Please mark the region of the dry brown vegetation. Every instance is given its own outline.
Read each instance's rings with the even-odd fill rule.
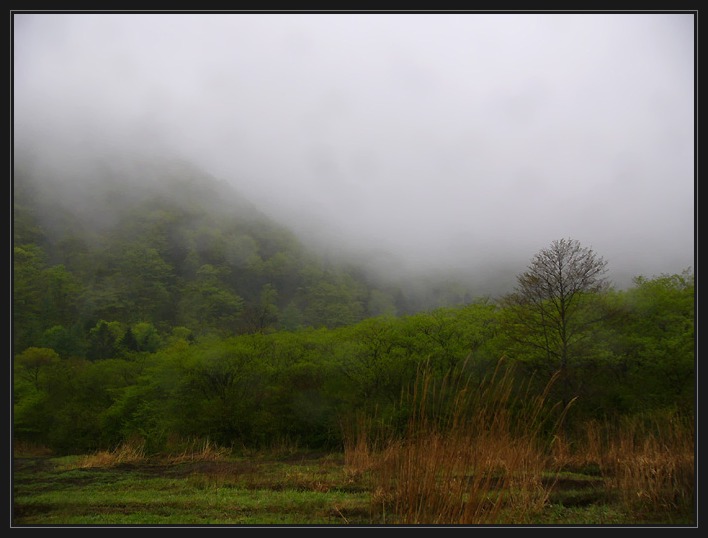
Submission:
[[[689,510],[694,505],[696,480],[695,469],[695,431],[693,419],[681,417],[673,412],[646,416],[627,417],[615,424],[604,424],[597,421],[589,421],[585,426],[586,437],[575,444],[572,450],[568,443],[559,441],[555,446],[554,455],[557,461],[566,467],[577,468],[597,467],[604,478],[606,487],[617,495],[627,511],[638,513],[677,512]]]
[[[605,498],[617,497],[627,514],[690,514],[693,506],[695,480],[693,427],[691,423],[671,415],[648,420],[626,419],[612,428],[597,422],[587,423],[585,439],[570,443],[560,427],[568,408],[560,409],[546,400],[554,378],[542,394],[536,396],[514,387],[512,370],[500,364],[493,378],[475,388],[461,378],[448,377],[437,386],[426,372],[422,373],[410,398],[403,403],[414,409],[404,435],[394,437],[377,420],[361,418],[348,436],[345,448],[345,467],[351,476],[370,476],[372,512],[385,522],[399,524],[526,524],[535,522],[551,501],[551,495],[562,472],[597,468],[604,482]]]
[[[98,451],[92,454],[84,455],[78,458],[66,468],[103,468],[114,467],[121,464],[141,462],[145,460],[145,456],[144,443],[140,441],[129,441],[122,444],[110,451],[106,450]]]

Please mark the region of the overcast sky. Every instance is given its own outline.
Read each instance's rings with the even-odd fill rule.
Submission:
[[[17,145],[31,141],[49,160],[59,146],[64,157],[127,144],[145,150],[173,152],[234,183],[253,202],[300,233],[308,233],[334,250],[368,247],[401,257],[401,266],[457,268],[481,272],[507,262],[523,269],[535,253],[559,238],[574,238],[606,259],[611,274],[620,285],[628,275],[674,273],[694,264],[694,15],[649,13],[491,14],[277,14],[78,14],[14,14],[14,134]]]

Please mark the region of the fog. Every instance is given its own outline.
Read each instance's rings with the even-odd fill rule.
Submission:
[[[190,14],[184,13],[13,13],[14,150],[31,148],[35,165],[67,175],[95,156],[110,158],[122,151],[175,156],[193,162],[215,177],[229,181],[258,207],[331,256],[353,258],[395,279],[400,274],[448,271],[491,282],[523,270],[535,253],[559,238],[573,238],[606,259],[614,284],[625,287],[633,276],[680,272],[695,265],[694,76],[694,14],[646,13],[492,14],[262,13]]]

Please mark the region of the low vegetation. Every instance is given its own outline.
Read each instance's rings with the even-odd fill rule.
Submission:
[[[514,373],[508,368],[473,392],[466,380],[451,376],[436,388],[425,372],[418,379],[411,398],[400,403],[416,408],[402,432],[376,417],[363,417],[348,431],[343,452],[315,453],[286,445],[259,451],[225,449],[206,440],[185,442],[182,452],[148,456],[139,440],[93,454],[57,457],[20,445],[15,455],[13,523],[18,526],[51,525],[360,525],[646,525],[691,526],[695,524],[695,470],[692,423],[674,415],[653,415],[611,425],[595,421],[584,425],[585,436],[571,441],[563,434],[564,413],[541,398],[511,400]]]

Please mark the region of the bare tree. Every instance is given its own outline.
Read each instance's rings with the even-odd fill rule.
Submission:
[[[583,247],[577,240],[561,239],[553,242],[550,247],[536,254],[525,272],[517,277],[518,284],[514,292],[504,298],[509,324],[509,336],[527,349],[536,351],[534,365],[550,374],[559,370],[565,373],[569,366],[574,353],[580,353],[578,343],[588,335],[589,328],[600,319],[593,313],[592,303],[594,296],[608,287],[608,282],[604,276],[607,270],[607,262],[591,249]]]

